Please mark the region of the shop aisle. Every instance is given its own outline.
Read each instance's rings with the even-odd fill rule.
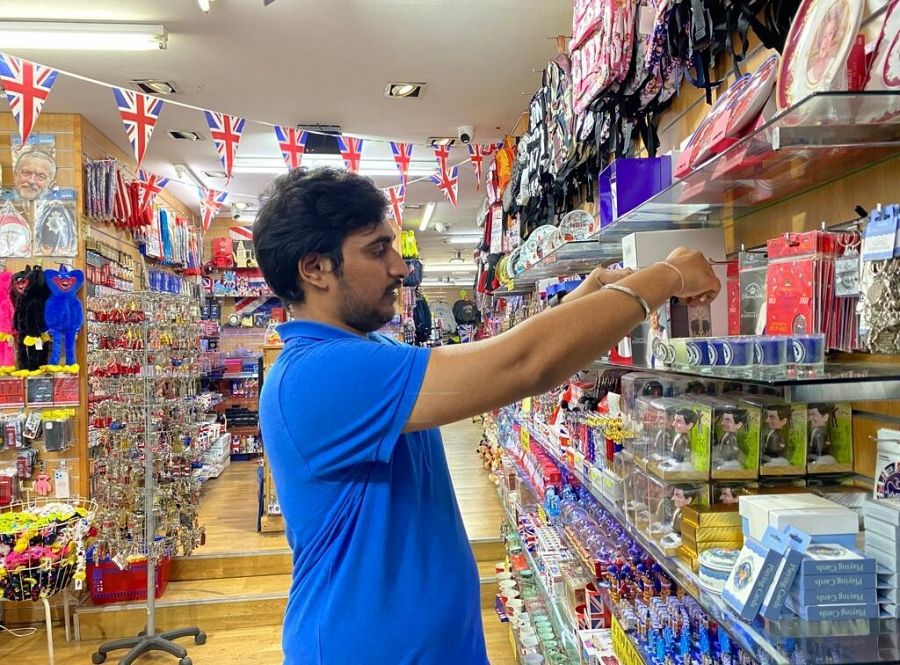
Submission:
[[[194,599],[200,604],[186,606],[184,620],[177,625],[191,624],[188,614],[209,606],[210,600],[227,587],[254,589],[257,593],[273,589],[272,583],[284,584],[283,594],[269,593],[275,611],[256,613],[257,621],[274,623],[273,617],[280,617],[279,596],[287,596],[287,568],[282,570],[285,560],[279,559],[279,568],[256,577],[223,579],[190,579],[191,572],[213,566],[216,556],[231,556],[238,552],[268,554],[288,550],[283,534],[260,534],[256,532],[256,462],[234,462],[218,478],[209,482],[202,499],[201,516],[207,528],[207,543],[197,551],[197,555],[179,562],[186,579],[173,582],[160,602]],[[466,420],[442,428],[448,462],[463,518],[484,578],[492,576],[494,562],[500,558],[498,539],[502,507],[476,450],[481,434],[480,424]],[[266,665],[281,665],[281,625],[249,625],[242,627],[220,627],[199,621],[210,637],[206,646],[194,647],[189,639],[184,641],[195,665],[250,662]],[[18,665],[44,665],[48,662],[43,628],[32,636],[20,639],[0,632],[0,662],[14,662]],[[514,665],[516,661],[509,642],[508,624],[501,624],[492,608],[482,609],[488,652],[492,665]],[[62,627],[55,629],[57,665],[80,665],[87,663],[100,640],[66,643]],[[138,661],[150,665],[177,662],[170,657],[155,654]],[[491,582],[483,587],[490,594],[497,586]]]

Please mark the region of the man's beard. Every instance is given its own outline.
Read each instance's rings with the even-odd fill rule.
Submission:
[[[358,293],[348,282],[341,278],[339,295],[340,301],[340,312],[342,321],[348,326],[361,332],[368,333],[378,330],[393,318],[393,308],[388,315],[386,307],[383,311],[377,306],[365,302]],[[388,295],[385,291],[384,297]]]

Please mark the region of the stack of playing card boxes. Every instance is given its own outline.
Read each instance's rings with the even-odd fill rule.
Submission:
[[[867,502],[863,508],[865,524],[865,553],[876,560],[878,564],[877,574],[878,600],[882,616],[900,618],[900,592],[898,582],[897,564],[900,557],[900,499],[886,499]]]
[[[743,535],[741,529],[741,518],[736,504],[721,504],[712,506],[684,506],[681,527],[682,544],[679,549],[679,555],[696,573],[699,567],[698,559],[700,553],[706,550],[716,548],[740,550],[743,544]]]
[[[790,611],[804,619],[810,620],[875,619],[879,617],[876,586],[876,563],[875,559],[840,545],[812,543],[807,548],[794,585],[784,604]]]

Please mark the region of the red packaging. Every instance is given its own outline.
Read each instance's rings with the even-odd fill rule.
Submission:
[[[78,377],[55,377],[53,384],[53,403],[61,405],[74,404],[78,404],[80,400],[80,381]]]
[[[864,89],[868,72],[866,63],[865,42],[865,36],[859,33],[856,38],[848,59],[847,71],[849,91],[860,91]]]
[[[5,378],[0,378],[0,404],[7,406],[24,406],[25,402],[25,396],[24,379],[13,377],[7,377]]]
[[[738,265],[738,261],[729,261],[727,268],[727,291],[728,313],[728,334],[733,336],[740,335],[741,312],[740,289],[740,285]]]

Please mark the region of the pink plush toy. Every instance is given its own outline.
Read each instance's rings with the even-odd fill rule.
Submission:
[[[13,336],[13,321],[14,307],[10,297],[10,290],[12,273],[4,271],[0,273],[0,367],[15,367],[15,340]]]

